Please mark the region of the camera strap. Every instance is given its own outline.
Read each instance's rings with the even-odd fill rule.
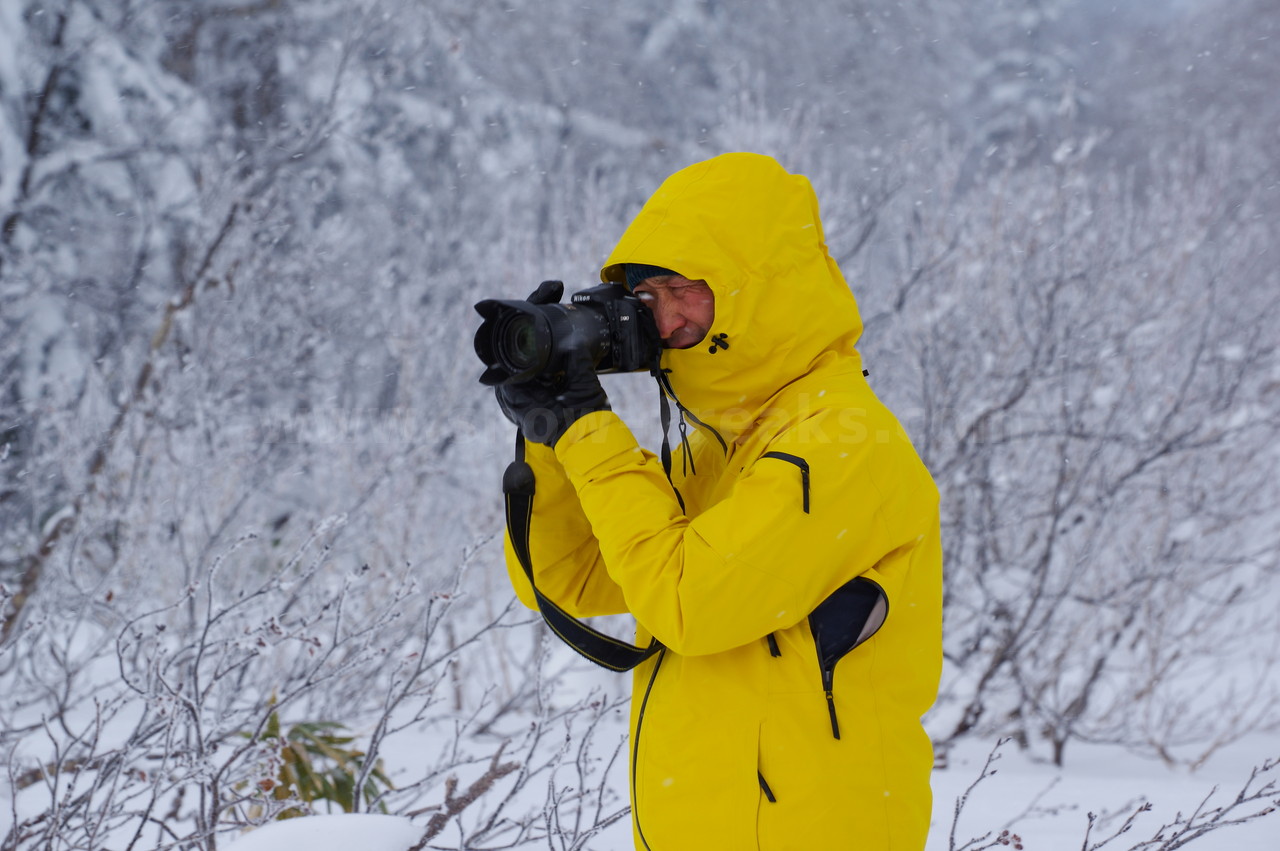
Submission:
[[[632,669],[663,648],[655,638],[645,649],[615,638],[593,628],[569,614],[538,590],[534,579],[529,542],[536,480],[532,469],[525,460],[525,441],[519,429],[516,436],[515,460],[505,470],[503,481],[508,535],[515,553],[531,585],[541,614],[552,631],[574,650],[589,660],[603,667],[619,672]]]

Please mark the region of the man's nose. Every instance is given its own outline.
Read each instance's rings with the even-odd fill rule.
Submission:
[[[655,322],[659,332],[659,336],[664,340],[668,339],[685,325],[686,321],[682,313],[677,310],[668,302],[660,302],[654,311]]]

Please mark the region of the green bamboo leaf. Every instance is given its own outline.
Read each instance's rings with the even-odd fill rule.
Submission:
[[[273,712],[269,717],[266,728],[264,732],[264,738],[271,739],[277,739],[281,738],[280,733],[280,725],[278,712]]]
[[[372,808],[382,789],[393,789],[394,785],[383,769],[383,761],[377,760],[361,788],[357,789],[356,779],[367,763],[367,753],[353,746],[357,739],[343,723],[331,721],[302,721],[289,726],[286,734],[282,736],[278,713],[271,713],[263,740],[276,742],[282,760],[270,795],[277,800],[298,799],[312,805],[320,801],[328,802],[330,812],[335,804],[344,812],[354,811],[358,794]],[[294,818],[307,814],[302,807],[288,807],[278,818]],[[375,805],[380,812],[388,812],[384,802]]]

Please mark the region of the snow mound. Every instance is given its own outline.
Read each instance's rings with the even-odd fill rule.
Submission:
[[[249,832],[229,846],[230,851],[352,851],[406,851],[422,838],[425,828],[415,825],[405,818],[372,814],[338,814],[305,817],[274,822]]]

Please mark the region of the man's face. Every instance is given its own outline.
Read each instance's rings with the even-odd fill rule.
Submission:
[[[700,342],[708,334],[714,319],[714,295],[704,279],[693,281],[678,275],[649,277],[634,287],[634,293],[652,312],[665,348],[689,348]]]

